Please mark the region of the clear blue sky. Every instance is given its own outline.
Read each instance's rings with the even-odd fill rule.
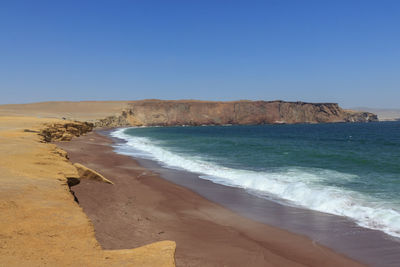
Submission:
[[[323,102],[337,102],[345,107],[367,106],[372,107],[400,108],[400,1],[335,0],[225,1],[212,0],[184,1],[124,1],[114,0],[80,1],[2,0],[0,4],[0,103],[15,103],[57,100],[130,100],[146,98],[224,100],[251,99]]]

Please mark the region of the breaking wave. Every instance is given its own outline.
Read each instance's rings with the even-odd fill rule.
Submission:
[[[185,155],[173,152],[157,145],[156,141],[143,137],[136,137],[124,133],[125,129],[118,129],[111,133],[112,136],[126,141],[126,143],[115,145],[116,152],[121,154],[151,159],[159,162],[167,167],[198,173],[200,178],[209,180],[216,183],[246,189],[251,193],[270,198],[281,199],[289,205],[294,205],[322,212],[349,217],[361,226],[383,231],[390,235],[400,237],[400,211],[384,201],[372,198],[363,194],[334,186],[329,186],[318,183],[324,180],[353,179],[358,176],[331,170],[317,168],[295,167],[276,168],[270,171],[256,171],[230,168],[213,163],[196,156]]]

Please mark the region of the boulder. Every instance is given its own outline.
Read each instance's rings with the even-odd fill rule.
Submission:
[[[95,171],[79,163],[73,163],[74,167],[76,168],[80,179],[87,179],[94,180],[111,184],[115,184],[114,183],[106,178],[102,175]]]
[[[44,142],[59,141],[70,141],[73,137],[77,137],[88,132],[92,131],[94,125],[91,123],[74,121],[76,122],[57,123],[49,124],[43,129],[41,131],[38,135],[42,136]]]

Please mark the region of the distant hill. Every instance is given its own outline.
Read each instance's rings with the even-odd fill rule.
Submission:
[[[363,107],[358,107],[356,108],[352,108],[353,110],[370,112],[375,114],[378,115],[378,119],[381,121],[389,121],[400,120],[400,109],[382,109]]]
[[[345,110],[341,108],[335,103],[316,103],[276,101],[233,101],[227,102],[205,101],[181,100],[177,101],[167,100],[144,100],[142,101],[133,101],[127,104],[127,107],[120,116],[111,116],[99,121],[96,125],[100,127],[141,126],[154,126],[199,125],[228,125],[232,124],[239,125],[262,124],[320,123],[339,122],[369,122],[378,120],[376,115],[368,112],[362,112],[351,110]]]
[[[137,126],[141,125],[152,126],[203,125],[250,124],[285,123],[318,123],[341,122],[362,122],[377,121],[377,116],[372,113],[362,111],[346,110],[341,108],[335,103],[316,103],[276,101],[235,101],[225,102],[189,100],[156,100],[123,101],[93,101],[71,102],[45,102],[37,103],[0,105],[0,116],[29,116],[57,118],[94,122],[96,126],[107,127]]]

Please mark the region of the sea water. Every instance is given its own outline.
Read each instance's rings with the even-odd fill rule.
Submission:
[[[156,160],[167,167],[198,173],[200,178],[209,180],[215,183],[246,189],[249,193],[288,205],[295,206],[347,217],[364,227],[380,230],[392,236],[400,237],[400,122],[378,122],[372,123],[301,124],[283,125],[179,127],[144,127],[117,129],[111,135],[127,142],[116,144],[117,153]]]

